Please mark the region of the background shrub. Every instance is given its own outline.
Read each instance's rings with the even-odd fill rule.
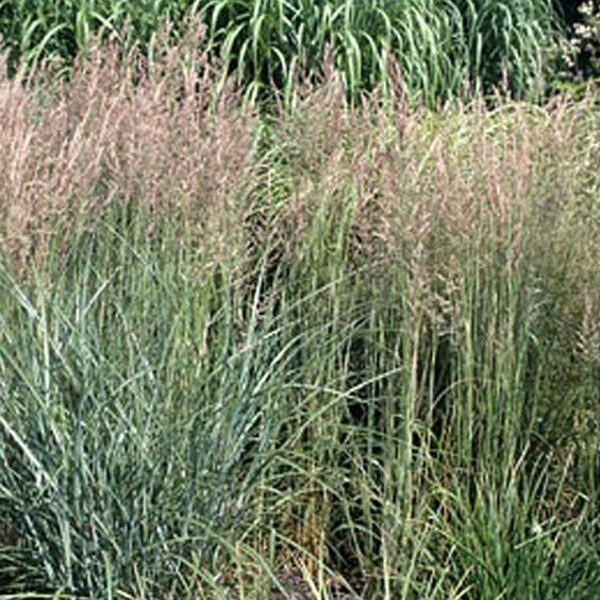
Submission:
[[[12,69],[20,59],[32,66],[44,56],[57,55],[68,64],[74,56],[88,48],[91,34],[117,38],[124,48],[137,43],[151,53],[153,39],[165,21],[171,22],[171,35],[177,38],[187,21],[184,16],[198,15],[207,27],[203,46],[222,58],[228,71],[236,73],[251,95],[263,94],[274,85],[282,91],[300,76],[321,77],[327,55],[341,75],[350,96],[355,98],[359,90],[378,86],[389,87],[390,60],[396,61],[404,86],[413,98],[420,97],[432,105],[438,101],[474,92],[489,92],[496,86],[521,97],[532,97],[540,94],[543,87],[548,54],[558,31],[557,15],[551,0],[522,0],[507,2],[487,0],[366,0],[359,2],[352,0],[207,0],[153,1],[132,3],[121,0],[81,0],[77,2],[17,0],[3,0],[0,4],[0,33],[9,52]]]

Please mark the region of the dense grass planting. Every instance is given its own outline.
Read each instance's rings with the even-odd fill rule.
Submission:
[[[74,2],[51,0],[0,0],[0,34],[6,47],[10,49],[11,65],[21,59],[33,67],[44,56],[60,57],[68,66],[75,55],[86,52],[94,35],[116,39],[124,49],[139,44],[153,59],[155,40],[167,18],[172,24],[169,34],[176,40],[191,20],[201,19],[205,32],[202,47],[213,57],[219,57],[226,72],[235,73],[251,95],[264,97],[275,86],[289,96],[296,78],[320,76],[325,57],[330,56],[346,84],[347,93],[355,99],[362,88],[389,87],[388,75],[391,62],[397,61],[407,93],[432,105],[441,100],[488,92],[499,86],[519,97],[540,97],[544,90],[544,76],[552,63],[552,53],[560,23],[556,3],[551,0],[403,0],[194,0],[160,0],[131,2],[123,0],[81,0]]]
[[[299,88],[294,112],[259,120],[249,103],[185,49],[162,53],[148,73],[120,61],[118,49],[102,48],[77,64],[68,82],[38,77],[36,85],[2,78],[0,89],[0,590],[11,598],[291,598],[486,599],[595,598],[600,587],[598,420],[600,384],[600,115],[590,98],[540,107],[500,100],[493,111],[480,102],[435,112],[411,107],[402,93],[369,96],[350,108],[345,101],[344,74],[332,69],[322,85]]]

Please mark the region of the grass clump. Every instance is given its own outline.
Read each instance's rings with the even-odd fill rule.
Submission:
[[[262,122],[234,88],[219,89],[219,75],[192,55],[163,52],[151,71],[133,84],[135,67],[102,48],[76,65],[68,84],[0,82],[0,195],[2,262],[0,279],[0,586],[14,597],[41,596],[92,598],[282,598],[299,592],[314,598],[593,598],[599,584],[598,483],[599,248],[597,110],[592,101],[556,101],[542,108],[506,100],[490,111],[483,101],[433,112],[410,106],[405,95],[370,96],[349,107],[341,75],[334,71],[324,84],[299,90],[294,111]]]

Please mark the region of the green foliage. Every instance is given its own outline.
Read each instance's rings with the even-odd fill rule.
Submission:
[[[34,65],[42,56],[57,55],[68,61],[87,48],[92,34],[117,37],[124,46],[139,44],[147,48],[165,21],[172,22],[171,33],[176,37],[186,22],[185,15],[198,14],[207,27],[206,46],[223,60],[229,72],[235,72],[248,88],[249,95],[265,95],[273,84],[282,91],[294,85],[299,77],[319,78],[329,58],[341,74],[351,97],[356,98],[360,89],[395,85],[390,79],[391,63],[395,63],[403,85],[413,98],[420,97],[433,106],[437,101],[500,87],[518,96],[537,96],[541,91],[548,49],[557,31],[557,22],[551,0],[522,0],[504,3],[490,0],[407,0],[403,2],[388,0],[231,0],[126,2],[122,0],[81,0],[77,2],[4,0],[0,4],[0,33],[11,54],[12,69],[18,59]]]
[[[133,3],[123,0],[1,0],[0,5],[0,31],[4,44],[10,50],[10,64],[12,69],[19,60],[33,65],[45,56],[57,56],[66,61],[72,60],[74,56],[88,48],[93,35],[118,37],[124,45],[138,44],[147,45],[165,20],[180,21],[187,10],[192,4],[191,0],[142,0]]]

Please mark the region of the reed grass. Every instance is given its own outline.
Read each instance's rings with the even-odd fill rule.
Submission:
[[[236,88],[219,91],[219,71],[200,67],[194,54],[160,53],[154,68],[134,82],[135,63],[120,61],[118,49],[100,48],[75,66],[68,85],[43,77],[25,88],[15,79],[0,80],[0,245],[0,588],[6,598],[282,598],[301,592],[313,598],[594,598],[599,585],[598,509],[599,221],[598,112],[592,98],[536,106],[505,100],[491,111],[483,100],[434,112],[410,106],[405,95],[371,96],[349,107],[340,75],[333,71],[326,83],[299,89],[294,112],[262,121]]]

